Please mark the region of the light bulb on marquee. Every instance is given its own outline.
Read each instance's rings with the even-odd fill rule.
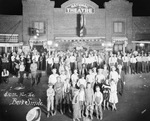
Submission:
[[[140,47],[143,47],[145,45],[142,43],[140,43]]]
[[[56,42],[55,47],[58,47],[58,44]]]
[[[52,41],[48,41],[47,43],[48,45],[52,45]]]

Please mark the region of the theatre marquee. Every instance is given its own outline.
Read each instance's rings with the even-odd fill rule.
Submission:
[[[69,5],[65,8],[65,13],[76,14],[94,14],[95,13],[95,9],[91,6],[86,4],[76,3]]]

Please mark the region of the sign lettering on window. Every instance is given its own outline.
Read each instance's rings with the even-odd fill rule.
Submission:
[[[45,29],[44,22],[34,22],[33,24],[33,28],[35,28],[39,30],[39,33],[43,34],[45,31]]]

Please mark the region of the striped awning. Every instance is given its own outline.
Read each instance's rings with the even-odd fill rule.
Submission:
[[[32,43],[40,43],[47,42],[47,40],[39,39],[30,39],[29,42]]]
[[[55,37],[55,40],[59,42],[77,42],[75,41],[79,42],[83,42],[81,41],[85,42],[89,41],[90,42],[97,41],[98,42],[99,41],[100,42],[106,39],[104,38],[106,37]]]
[[[112,39],[114,42],[119,41],[127,41],[129,39],[126,37],[112,37]]]

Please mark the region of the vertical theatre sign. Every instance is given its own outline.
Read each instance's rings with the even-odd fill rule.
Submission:
[[[73,3],[75,4],[68,5],[65,10],[65,13],[76,14],[91,14],[95,13],[95,9],[91,6],[86,4],[78,3]]]

